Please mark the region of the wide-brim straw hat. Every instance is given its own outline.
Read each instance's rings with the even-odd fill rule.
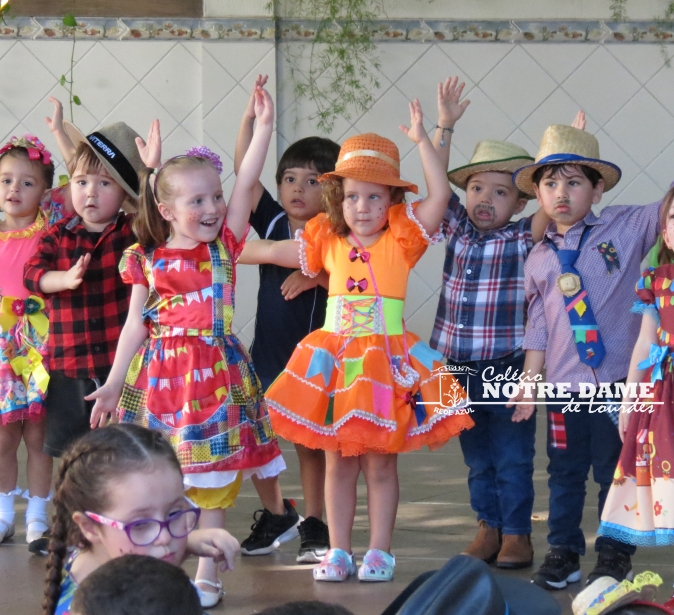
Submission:
[[[114,180],[131,196],[138,199],[139,183],[138,173],[146,168],[141,159],[134,139],[140,136],[125,123],[120,122],[104,127],[86,136],[73,124],[68,121],[63,121],[64,128],[67,134],[76,146],[85,142],[92,150]]]
[[[535,159],[523,148],[517,145],[504,141],[485,140],[478,143],[469,164],[454,169],[448,172],[449,181],[461,189],[465,190],[470,177],[475,174],[483,172],[502,172],[512,174]]]
[[[514,173],[513,180],[519,189],[528,194],[534,194],[533,187],[533,175],[538,168],[547,165],[580,165],[592,168],[599,172],[604,181],[604,192],[613,188],[621,178],[621,170],[617,165],[600,159],[599,144],[595,136],[583,130],[566,125],[551,125],[544,133],[539,151],[534,164],[525,166]]]
[[[337,178],[347,178],[390,186],[402,187],[407,191],[418,193],[418,186],[400,178],[400,160],[398,148],[393,141],[372,133],[365,133],[347,139],[342,145],[334,172],[326,173],[319,177],[319,181]]]

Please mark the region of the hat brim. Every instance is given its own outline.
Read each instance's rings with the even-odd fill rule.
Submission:
[[[540,168],[544,166],[553,165],[563,166],[566,165],[577,165],[586,166],[594,169],[601,174],[604,184],[604,192],[611,190],[620,180],[622,173],[618,166],[609,162],[597,159],[588,158],[572,154],[554,154],[541,159],[534,164],[525,166],[517,170],[513,175],[513,182],[521,191],[534,196],[533,183],[533,174]]]
[[[520,157],[511,158],[482,162],[469,164],[455,169],[447,173],[449,181],[460,189],[465,190],[469,179],[472,175],[483,172],[500,172],[513,174],[519,169],[534,161],[534,157]]]
[[[102,156],[91,145],[84,134],[72,123],[63,119],[63,125],[66,133],[73,143],[77,146],[81,143],[85,143],[89,147],[99,160],[113,179],[124,189],[127,194],[135,199],[139,198],[138,193],[132,189],[115,168]]]
[[[344,171],[338,171],[326,173],[322,175],[318,178],[319,182],[323,182],[330,179],[348,178],[371,183],[375,183],[390,186],[401,187],[408,191],[418,194],[418,186],[401,179],[392,178],[389,174],[381,173],[371,169],[348,169]]]

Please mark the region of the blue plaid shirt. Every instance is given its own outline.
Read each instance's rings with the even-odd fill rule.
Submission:
[[[533,247],[531,228],[532,217],[524,218],[483,234],[474,227],[455,193],[450,200],[441,228],[447,239],[442,288],[430,345],[450,360],[457,363],[501,358],[521,348],[524,336],[526,320],[524,277],[524,261]]]

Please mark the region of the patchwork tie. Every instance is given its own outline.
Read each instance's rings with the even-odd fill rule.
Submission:
[[[563,294],[566,309],[580,361],[594,369],[600,365],[606,353],[605,349],[593,311],[579,272],[574,265],[581,252],[582,247],[589,234],[590,226],[585,227],[577,250],[558,249],[553,242],[549,241],[551,247],[556,253],[560,263],[562,273],[557,281],[558,287]]]

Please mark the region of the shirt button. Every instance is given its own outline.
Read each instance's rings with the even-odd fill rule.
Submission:
[[[467,269],[467,274],[471,274],[472,273],[472,269]]]
[[[460,329],[461,329],[465,326],[463,324],[459,324],[458,327]]]
[[[92,324],[96,324],[97,320],[98,319],[93,319],[91,320]]]
[[[94,349],[96,352],[100,352],[100,348],[99,346],[95,346]]]
[[[468,298],[464,296],[462,299],[463,302],[467,302]]]

